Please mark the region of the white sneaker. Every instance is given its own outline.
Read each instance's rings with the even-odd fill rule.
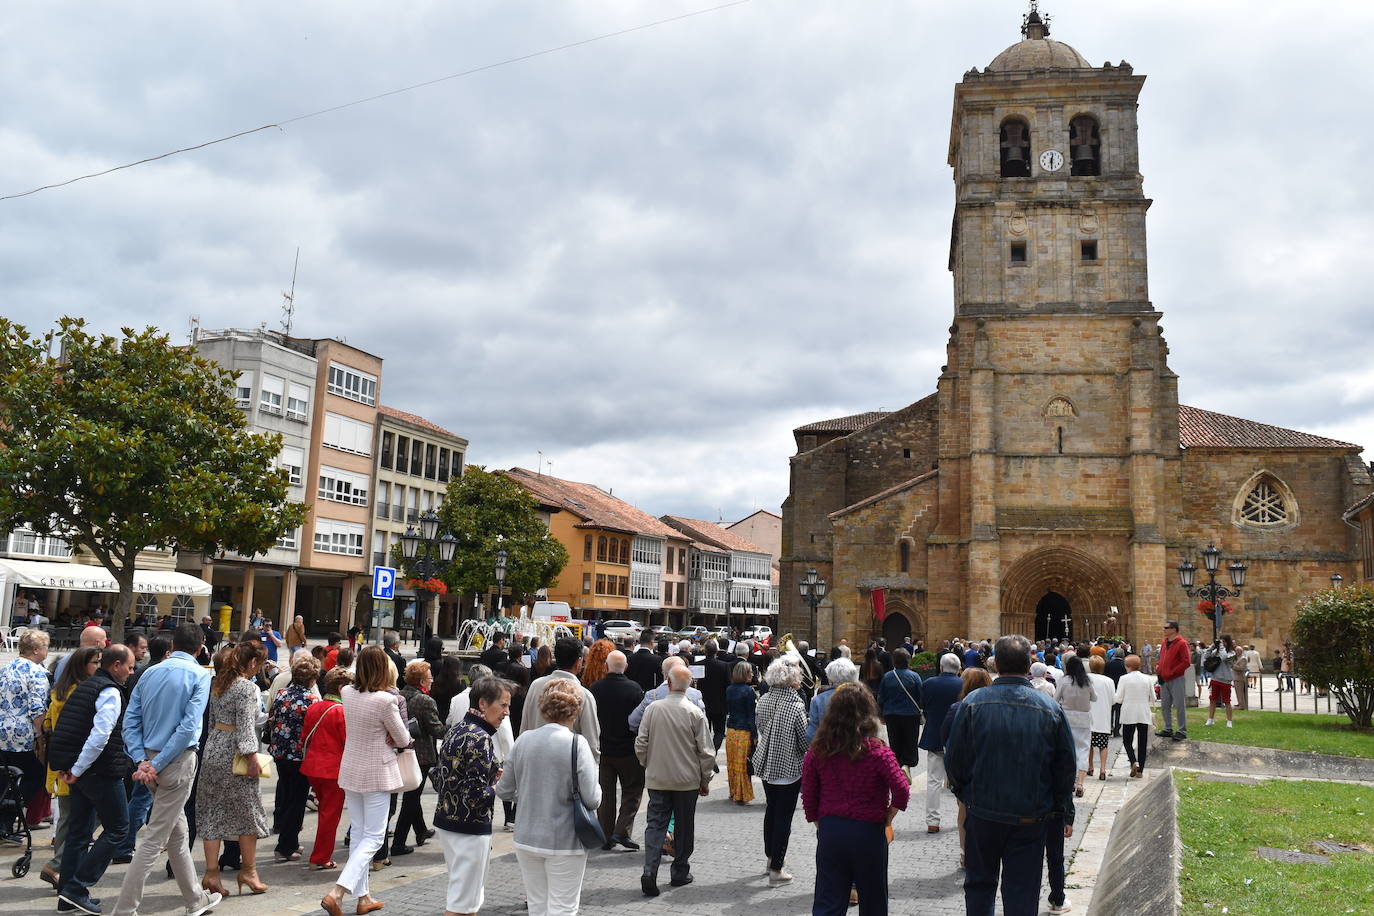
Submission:
[[[783,868],[775,872],[770,869],[768,876],[768,886],[775,887],[791,882],[794,876]]]
[[[185,916],[201,916],[211,910],[221,902],[223,898],[221,894],[216,892],[211,892],[206,895],[205,901],[200,906],[187,909]]]
[[[1232,728],[1233,726],[1233,721],[1229,720],[1227,720],[1225,724],[1227,728]]]
[[[1213,719],[1209,719],[1205,721],[1204,725],[1208,727],[1213,726],[1215,723]]]
[[[1072,903],[1066,900],[1065,899],[1064,903],[1058,906],[1051,905],[1048,909],[1048,913],[1053,914],[1060,914],[1070,912],[1072,909]]]

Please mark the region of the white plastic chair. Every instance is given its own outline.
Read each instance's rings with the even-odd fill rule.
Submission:
[[[28,628],[23,626],[19,626],[10,631],[4,627],[0,627],[0,636],[3,636],[5,649],[7,651],[14,651],[22,635]]]

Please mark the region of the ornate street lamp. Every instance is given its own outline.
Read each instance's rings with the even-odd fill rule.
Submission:
[[[1210,616],[1213,622],[1213,643],[1219,641],[1220,623],[1223,612],[1222,603],[1225,598],[1238,597],[1245,582],[1248,566],[1238,560],[1232,562],[1227,568],[1231,581],[1230,587],[1216,583],[1216,574],[1220,566],[1221,551],[1211,543],[1202,552],[1208,582],[1194,588],[1197,567],[1186,557],[1177,568],[1180,584],[1189,598],[1201,598],[1212,605]]]
[[[813,645],[818,638],[817,617],[817,609],[826,592],[827,584],[824,578],[820,577],[815,569],[811,568],[799,581],[799,588],[802,599],[809,605],[811,613],[811,634]]]
[[[400,539],[403,556],[410,568],[411,575],[415,578],[425,580],[442,575],[452,563],[458,542],[452,534],[447,532],[439,538],[440,519],[432,509],[422,514],[418,520],[419,530],[410,525]],[[418,594],[429,590],[417,588],[417,624],[421,618],[422,602]],[[430,621],[431,631],[437,630],[437,595],[434,599],[436,619]],[[378,615],[378,640],[380,643],[380,615]]]

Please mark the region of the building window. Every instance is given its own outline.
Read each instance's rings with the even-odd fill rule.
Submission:
[[[1030,177],[1031,146],[1029,125],[1023,120],[1013,118],[1003,122],[1000,131],[1000,171],[1002,177]]]
[[[196,622],[196,611],[193,599],[188,595],[174,595],[172,603],[170,616],[174,626],[189,622]]]
[[[344,503],[363,506],[367,505],[370,480],[369,476],[322,465],[320,469],[318,490],[317,494],[319,498]]]
[[[331,363],[328,372],[328,392],[373,407],[376,401],[377,381],[375,376],[335,363]]]
[[[686,562],[687,552],[686,548],[680,548],[678,552],[678,574],[685,576],[687,564]]]
[[[593,536],[589,534],[584,537],[584,561],[591,561],[593,552]]]
[[[395,471],[402,473],[406,473],[408,468],[409,456],[409,445],[410,441],[408,437],[398,435],[396,439],[396,448]]]
[[[1100,176],[1100,134],[1097,120],[1090,115],[1079,115],[1070,121],[1069,134],[1069,143],[1071,158],[1071,175],[1076,176]]]
[[[601,595],[606,594],[606,575],[598,573],[596,576],[596,594]]]
[[[51,557],[71,557],[70,544],[58,536],[40,536],[30,528],[22,527],[14,530],[4,539],[0,539],[0,546],[3,546],[7,553]]]
[[[140,593],[136,595],[135,604],[135,610],[136,616],[144,616],[152,620],[157,620],[161,615],[156,594],[146,593]]]
[[[287,471],[289,484],[298,486],[302,484],[302,472],[304,461],[304,451],[300,448],[287,446],[283,448],[279,458],[279,466]]]
[[[371,424],[332,413],[326,413],[322,444],[338,450],[370,457],[372,453],[373,428]]]
[[[235,382],[235,394],[236,404],[239,408],[246,409],[251,408],[254,373],[250,371],[239,373]]]
[[[411,457],[409,473],[413,476],[423,476],[423,461],[424,445],[421,441],[411,439]]]
[[[299,545],[299,528],[295,528],[279,536],[276,546],[279,548],[295,550]]]
[[[603,535],[598,538],[597,545],[597,560],[604,562],[607,560],[607,538]]]
[[[1009,257],[1010,262],[1014,264],[1023,264],[1027,262],[1027,246],[1025,242],[1014,242],[1010,244]]]
[[[365,525],[321,518],[317,519],[313,545],[316,552],[347,555],[360,557],[364,555],[364,541],[366,530]]]
[[[426,444],[425,449],[425,461],[424,476],[428,479],[434,480],[437,476],[437,446],[433,444]]]
[[[438,454],[438,464],[437,479],[441,482],[447,482],[449,479],[450,457],[450,449],[440,447]]]
[[[582,592],[586,594],[591,592],[591,573],[584,573],[582,583]]]
[[[259,409],[263,412],[279,416],[283,414],[283,402],[285,391],[285,383],[284,379],[268,374],[263,374],[259,400]]]
[[[902,541],[899,546],[899,568],[901,572],[906,573],[910,571],[910,543],[906,541]]]
[[[377,488],[376,517],[383,519],[388,519],[390,512],[390,484],[386,481],[378,481]]]
[[[622,576],[617,578],[618,586],[618,596],[623,597],[628,597],[629,593],[629,577]]]
[[[383,431],[381,439],[381,455],[380,457],[381,467],[385,469],[392,469],[393,465],[394,434]]]
[[[309,406],[309,390],[306,386],[290,383],[288,387],[286,409],[286,418],[302,422],[307,421]]]
[[[1239,522],[1248,526],[1264,528],[1277,528],[1296,523],[1296,502],[1287,486],[1267,473],[1260,473],[1250,480],[1238,507]]]
[[[1093,262],[1098,260],[1098,245],[1096,240],[1086,240],[1081,242],[1080,250],[1081,256],[1081,260],[1085,262]]]

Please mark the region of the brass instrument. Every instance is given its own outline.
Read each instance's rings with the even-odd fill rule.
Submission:
[[[793,634],[787,633],[780,638],[778,645],[782,655],[794,658],[798,662],[802,677],[802,687],[807,690],[814,691],[816,684],[816,678],[808,661],[803,657],[801,652],[797,649]]]

